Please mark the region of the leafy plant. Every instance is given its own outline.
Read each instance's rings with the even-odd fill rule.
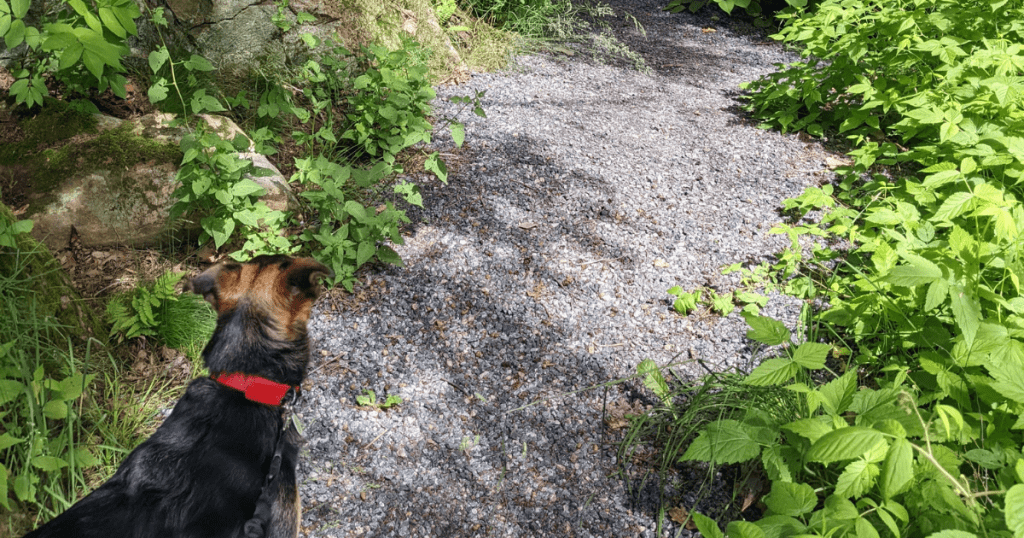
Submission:
[[[692,292],[687,292],[679,286],[674,286],[666,291],[671,295],[677,296],[673,303],[673,307],[676,312],[686,315],[695,309],[702,296],[703,290],[697,289]]]
[[[14,249],[18,247],[15,239],[17,235],[31,232],[33,225],[33,221],[29,220],[15,220],[7,215],[9,214],[5,211],[0,213],[0,247],[4,247]]]
[[[762,7],[760,0],[671,0],[664,9],[675,14],[687,9],[691,12],[697,12],[706,5],[713,1],[716,5],[728,14],[732,14],[732,11],[737,8],[742,8],[747,15],[754,16],[762,15]],[[786,0],[785,3],[789,6],[795,8],[805,8],[808,4],[808,0]]]
[[[367,389],[364,394],[356,397],[358,406],[371,407],[383,410],[402,404],[403,402],[401,397],[394,395],[388,395],[383,402],[378,402],[377,397],[374,391]]]
[[[102,92],[109,88],[119,97],[126,97],[124,69],[120,61],[129,51],[126,41],[129,36],[138,35],[134,20],[140,16],[138,5],[132,0],[96,0],[88,6],[83,0],[70,0],[61,3],[52,11],[46,11],[40,28],[26,24],[25,19],[31,4],[30,0],[0,0],[0,35],[9,51],[24,44],[26,48],[21,62],[9,70],[16,80],[8,90],[18,104],[39,105],[49,93],[43,81],[44,75],[51,73],[71,90],[82,93],[92,88]]]
[[[111,336],[120,335],[120,339],[130,339],[142,336],[156,336],[162,321],[165,303],[179,301],[174,287],[186,274],[169,271],[159,277],[149,286],[141,286],[126,295],[112,297],[107,306],[107,315],[112,323]]]

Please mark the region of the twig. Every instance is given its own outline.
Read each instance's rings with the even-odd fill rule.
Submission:
[[[390,425],[387,429],[371,441],[362,447],[364,450],[373,444],[390,431],[391,428]]]
[[[620,260],[626,256],[620,256],[620,257],[600,259],[588,262],[580,262],[579,264],[582,266],[603,262]]]

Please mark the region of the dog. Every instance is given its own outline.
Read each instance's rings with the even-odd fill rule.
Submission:
[[[294,538],[298,532],[300,506],[295,472],[301,438],[292,421],[285,418],[285,405],[299,390],[308,368],[309,350],[306,329],[312,305],[319,293],[321,277],[333,278],[333,271],[312,259],[262,255],[246,263],[223,262],[207,269],[186,284],[186,289],[204,297],[218,314],[216,328],[202,355],[212,376],[194,379],[156,432],[128,455],[113,477],[50,522],[27,534],[26,538],[74,537],[79,538],[176,538],[197,537]]]

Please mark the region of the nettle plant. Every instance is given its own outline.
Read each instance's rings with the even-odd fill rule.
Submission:
[[[57,3],[41,2],[43,15],[40,28],[26,24],[25,19],[31,5],[31,0],[0,0],[0,35],[9,51],[25,45],[19,60],[10,70],[15,79],[9,91],[18,104],[24,104],[29,107],[42,104],[43,98],[49,94],[43,79],[44,74],[50,73],[72,90],[83,94],[92,89],[102,92],[110,89],[121,98],[126,97],[124,69],[119,60],[129,51],[125,39],[138,33],[134,20],[141,15],[135,0],[95,0],[88,3],[82,0],[69,0]],[[96,111],[92,105],[89,110]]]

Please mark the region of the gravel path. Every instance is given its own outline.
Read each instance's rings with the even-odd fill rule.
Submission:
[[[354,297],[334,294],[321,303],[310,328],[316,352],[300,413],[308,442],[300,468],[304,536],[601,536],[655,536],[656,496],[636,496],[614,475],[616,443],[623,433],[606,427],[602,417],[603,389],[560,398],[563,393],[627,375],[646,357],[665,365],[680,351],[720,368],[749,367],[752,354],[739,316],[674,315],[665,292],[672,285],[713,287],[727,292],[736,282],[720,275],[720,268],[735,261],[757,261],[785,246],[785,238],[768,234],[781,200],[820,180],[825,154],[795,137],[760,130],[737,110],[737,86],[794,59],[743,26],[725,18],[661,12],[662,0],[612,1],[616,13],[631,13],[647,32],[645,38],[625,16],[610,21],[616,36],[642,55],[652,72],[644,75],[627,65],[601,64],[583,55],[547,54],[522,58],[516,71],[476,75],[466,85],[439,91],[460,96],[484,88],[487,118],[467,121],[467,150],[458,153],[459,166],[447,186],[424,184],[424,210],[415,212],[406,245],[398,248],[408,267],[369,272]],[[356,407],[355,397],[366,389],[403,398],[404,403],[386,412]],[[608,391],[608,402],[634,400],[643,390],[624,385]],[[767,313],[792,320],[796,305],[774,300]]]

